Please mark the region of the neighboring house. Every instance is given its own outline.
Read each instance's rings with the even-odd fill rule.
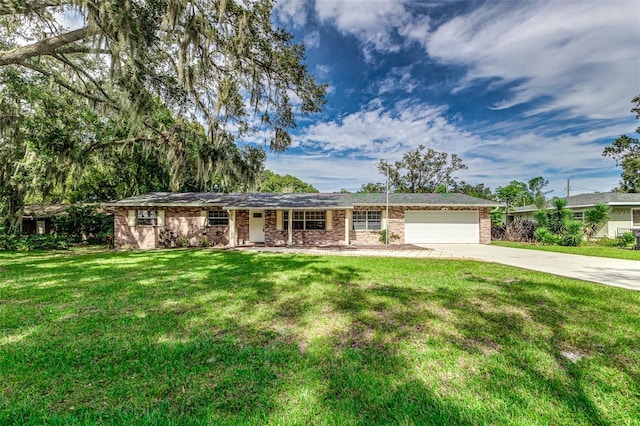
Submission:
[[[26,234],[49,234],[53,232],[52,222],[53,217],[65,214],[67,209],[74,204],[30,204],[24,207],[21,225],[21,233]],[[89,204],[75,204],[77,206],[97,206],[97,212],[109,215],[113,215],[113,209],[104,207],[97,203]]]
[[[190,245],[197,245],[204,239],[227,246],[263,244],[269,246],[281,246],[364,245],[379,244],[380,231],[388,228],[390,236],[399,236],[391,243],[490,243],[491,235],[490,211],[499,203],[454,193],[436,194],[389,194],[388,205],[386,193],[342,194],[309,194],[291,193],[287,194],[149,193],[106,204],[115,209],[114,239],[116,249],[126,245],[136,248],[157,248],[170,232],[175,237],[188,238]]]
[[[26,234],[48,234],[52,232],[52,218],[57,215],[63,214],[70,205],[68,204],[31,204],[24,207],[21,225],[21,233]]]
[[[640,193],[613,193],[593,193],[571,196],[567,198],[567,208],[573,210],[573,220],[584,220],[584,212],[589,208],[593,207],[597,204],[601,203],[611,207],[610,219],[598,232],[595,237],[609,237],[613,238],[630,231],[630,228],[640,226]],[[538,209],[533,205],[515,208],[511,215],[514,220],[533,220],[533,213]],[[547,209],[553,209],[552,201],[547,203]]]

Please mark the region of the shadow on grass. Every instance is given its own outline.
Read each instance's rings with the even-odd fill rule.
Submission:
[[[568,284],[568,289],[549,282],[545,275],[510,278],[467,263],[352,259],[190,250],[169,251],[13,258],[2,272],[10,284],[0,287],[3,330],[17,337],[26,326],[37,327],[32,333],[0,345],[0,378],[7,387],[1,392],[0,421],[17,422],[26,415],[35,420],[94,421],[208,423],[314,423],[383,424],[395,423],[476,424],[537,421],[611,424],[588,391],[587,367],[569,362],[561,353],[568,348],[591,354],[593,340],[576,341],[568,327],[598,315],[589,301],[602,291]],[[615,358],[604,364],[634,378],[638,371]],[[557,418],[544,407],[529,408],[539,400],[566,407]],[[577,318],[567,307],[585,315]],[[479,395],[488,401],[476,402]]]

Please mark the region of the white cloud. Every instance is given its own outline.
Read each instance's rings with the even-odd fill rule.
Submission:
[[[291,23],[294,27],[299,28],[303,27],[307,21],[307,12],[305,6],[305,0],[283,0],[277,2],[274,8],[274,14],[282,23]]]
[[[405,101],[388,110],[376,101],[356,113],[348,114],[340,119],[310,126],[300,135],[294,138],[294,146],[305,150],[307,154],[302,156],[284,156],[269,160],[269,164],[277,164],[279,173],[291,173],[325,191],[333,191],[341,188],[356,189],[363,183],[381,181],[374,164],[379,159],[397,160],[404,152],[421,144],[439,151],[458,154],[470,169],[458,172],[457,177],[471,183],[484,183],[492,188],[507,184],[512,179],[523,180],[540,175],[551,180],[559,189],[570,176],[576,185],[600,191],[609,190],[617,184],[619,174],[611,161],[601,156],[602,148],[596,141],[614,137],[629,130],[628,124],[613,124],[577,134],[554,136],[534,131],[527,132],[521,131],[509,137],[494,137],[489,128],[472,132],[458,127],[457,122],[450,121],[444,116],[445,108]],[[594,178],[594,173],[606,177]],[[517,122],[510,125],[516,129]]]
[[[407,66],[403,67],[396,67],[392,68],[386,77],[372,85],[370,89],[380,95],[391,92],[397,92],[412,93],[419,85],[419,81],[412,77],[412,66]]]
[[[401,49],[401,44],[393,40],[391,36],[393,31],[410,25],[413,20],[411,14],[402,2],[396,1],[338,1],[318,0],[315,5],[315,10],[320,21],[332,23],[336,29],[345,34],[352,34],[362,43],[365,56],[370,58],[372,49],[384,52],[395,52]]]
[[[310,49],[311,48],[316,48],[320,46],[320,35],[319,31],[312,31],[304,36],[303,40],[306,48]]]
[[[620,117],[628,114],[628,104],[619,101],[636,95],[640,81],[640,3],[624,1],[608,2],[553,2],[487,3],[468,15],[456,17],[439,27],[430,36],[421,39],[430,56],[446,63],[469,66],[469,70],[463,85],[471,84],[481,79],[497,78],[504,82],[517,84],[510,98],[494,105],[497,110],[543,98],[547,101],[529,114],[567,109],[573,115],[594,118]]]

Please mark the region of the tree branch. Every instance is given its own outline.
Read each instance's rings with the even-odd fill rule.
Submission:
[[[26,14],[41,10],[50,7],[56,7],[71,4],[70,0],[48,1],[33,1],[29,2],[10,0],[4,0],[0,2],[0,16],[3,16],[15,14]]]
[[[23,65],[25,60],[44,55],[50,55],[56,52],[57,49],[92,36],[97,34],[97,29],[90,27],[86,27],[69,32],[42,40],[29,45],[19,47],[6,52],[0,52],[0,66],[11,65],[9,64]]]

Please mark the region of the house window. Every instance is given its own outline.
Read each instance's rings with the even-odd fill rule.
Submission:
[[[217,210],[213,211],[208,211],[208,226],[228,226],[229,220],[228,211],[224,210]]]
[[[157,226],[157,221],[158,216],[157,214],[157,210],[137,210],[137,215],[136,226]]]
[[[364,230],[381,230],[381,218],[382,216],[381,211],[353,211],[353,230],[357,231]]]
[[[584,212],[573,212],[573,220],[576,221],[583,221],[584,219]]]
[[[293,211],[292,226],[293,230],[326,230],[326,211]],[[288,211],[283,211],[283,228],[288,229],[288,222],[289,218]]]
[[[632,222],[634,227],[636,227],[640,226],[640,209],[634,209],[632,213]]]

